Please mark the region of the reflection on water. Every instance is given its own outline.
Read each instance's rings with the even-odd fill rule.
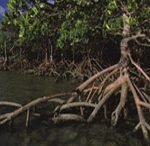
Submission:
[[[143,146],[140,140],[132,136],[132,134],[127,135],[121,134],[117,129],[113,129],[106,126],[106,124],[98,123],[91,124],[71,123],[63,123],[55,125],[51,123],[48,125],[43,122],[36,119],[29,124],[29,128],[25,129],[24,123],[15,125],[14,129],[8,128],[0,128],[0,146]],[[47,78],[41,78],[28,75],[19,75],[15,73],[5,72],[0,72],[0,100],[10,100],[17,101],[23,103],[28,101],[34,98],[39,97],[45,95],[49,95],[57,92],[61,92],[71,90],[77,85],[71,81],[55,83],[53,79]],[[125,133],[128,131],[124,132]]]

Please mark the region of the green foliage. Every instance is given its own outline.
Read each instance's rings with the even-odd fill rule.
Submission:
[[[102,6],[103,4],[98,0],[92,0],[94,1],[88,0],[73,0],[73,1],[69,3],[69,7],[67,12],[64,16],[64,17],[63,21],[59,30],[59,36],[57,40],[57,46],[61,48],[66,48],[70,47],[73,48],[77,48],[79,45],[81,50],[86,48],[89,49],[92,49],[86,46],[89,45],[90,47],[91,40],[90,42],[91,38],[94,44],[94,41],[98,41],[97,38],[101,39],[102,17],[102,12],[104,7]]]
[[[2,23],[2,29],[8,32],[16,34],[15,35],[15,37],[16,47],[20,47],[27,48],[25,51],[28,56],[31,52],[35,52],[35,54],[40,51],[44,53],[44,49],[48,48],[49,42],[50,39],[52,42],[55,37],[56,33],[55,32],[57,28],[56,25],[56,20],[54,23],[54,21],[57,17],[56,13],[57,13],[56,9],[53,9],[52,6],[45,3],[40,2],[40,0],[36,1],[31,1],[31,7],[29,8],[24,0],[10,0],[8,4],[8,7],[9,11],[5,13],[4,18],[5,16],[5,18]]]
[[[31,8],[28,6],[25,0],[9,0],[8,7],[9,11],[4,14],[4,19],[2,23],[1,31],[9,33],[12,41],[11,42],[15,42],[16,48],[22,47],[26,49],[27,54],[33,52],[42,51],[46,48],[49,48],[49,42],[53,43],[53,48],[63,48],[61,49],[69,48],[83,50],[87,51],[100,45],[100,42],[108,39],[113,36],[116,37],[116,33],[122,33],[122,22],[123,6],[130,14],[127,20],[131,27],[131,29],[134,33],[140,29],[144,30],[144,31],[148,29],[150,25],[150,21],[148,21],[150,17],[150,8],[146,5],[148,5],[149,0],[142,1],[138,0],[127,0],[123,1],[115,0],[57,0],[54,6],[41,0],[29,0]]]
[[[0,55],[3,51],[4,43],[6,40],[6,36],[3,31],[0,31]]]
[[[88,25],[85,19],[79,18],[75,19],[70,17],[70,12],[68,17],[68,14],[66,17],[66,21],[63,22],[59,31],[60,35],[57,42],[57,46],[61,48],[64,48],[66,44],[67,45],[76,46],[74,45],[81,43],[79,44],[83,43],[81,44],[87,44],[88,42],[88,38],[86,37],[88,29]]]

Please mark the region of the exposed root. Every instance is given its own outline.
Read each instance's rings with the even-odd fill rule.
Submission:
[[[101,93],[106,83],[111,77],[113,75],[118,71],[118,68],[115,69],[105,77],[105,78],[100,85],[99,90],[99,95]]]
[[[29,103],[23,106],[12,112],[0,115],[0,125],[2,125],[9,121],[10,121],[15,118],[22,113],[42,103],[46,102],[51,99],[53,99],[59,97],[66,96],[70,96],[74,94],[75,93],[61,93],[63,94],[58,94],[51,96],[45,96],[32,101],[32,102]]]
[[[150,104],[150,96],[148,95],[143,91],[142,92],[144,96],[147,100]]]
[[[61,105],[65,103],[65,100],[59,98],[56,98],[48,100],[48,102],[53,102]]]
[[[126,76],[122,77],[121,79],[121,77],[119,78],[113,83],[108,86],[107,87],[104,92],[104,96],[99,102],[96,106],[95,108],[89,117],[87,121],[90,122],[94,119],[96,115],[102,106],[108,99],[120,86],[120,85],[126,81]]]
[[[0,106],[12,106],[18,108],[12,112],[5,113],[0,115],[0,126],[18,117],[21,113],[25,112],[27,113],[26,118],[26,127],[28,127],[29,120],[30,116],[36,114],[36,111],[32,111],[34,107],[42,104],[43,103],[53,104],[53,108],[50,115],[52,119],[55,123],[63,121],[81,121],[81,122],[85,121],[89,122],[93,121],[100,112],[101,108],[104,107],[104,117],[107,118],[107,113],[106,109],[108,99],[113,97],[113,95],[120,93],[120,99],[118,105],[116,105],[116,109],[111,113],[111,123],[114,127],[117,123],[120,115],[124,113],[124,108],[128,103],[128,93],[130,90],[133,96],[137,111],[139,119],[139,124],[134,128],[134,132],[135,131],[141,128],[145,139],[149,142],[149,136],[148,134],[150,130],[150,126],[144,117],[144,113],[143,108],[150,109],[150,98],[143,89],[139,88],[135,83],[130,80],[134,79],[129,76],[129,68],[125,66],[126,67],[121,66],[117,64],[104,70],[99,72],[90,78],[78,87],[76,89],[73,93],[68,93],[58,94],[51,96],[46,96],[35,100],[23,106],[19,104],[15,103],[7,102],[0,102]],[[102,81],[99,81],[100,76]]]
[[[128,77],[128,83],[134,98],[137,110],[139,118],[140,124],[140,126],[142,130],[144,137],[146,140],[146,141],[150,142],[148,131],[147,126],[145,126],[146,124],[144,123],[146,123],[142,109],[139,103],[141,102],[139,97],[130,79]]]
[[[64,121],[62,122],[67,121],[78,121],[82,122],[86,120],[81,116],[76,114],[71,114],[67,113],[69,114],[60,114],[59,116],[55,117],[52,119],[55,123],[61,122]]]
[[[0,104],[0,106],[9,106],[19,108],[17,107],[22,107],[22,105],[17,103],[4,101],[1,101]]]
[[[135,63],[130,54],[130,51],[128,45],[129,41],[138,39],[146,36],[140,32],[135,35],[129,34],[132,32],[130,29],[129,23],[127,23],[129,19],[127,15],[124,12],[123,17],[123,30],[122,35],[123,37],[120,44],[121,56],[119,63],[102,70],[98,72],[98,68],[100,70],[102,69],[96,60],[92,60],[87,57],[81,64],[77,65],[73,61],[71,62],[62,61],[56,66],[53,62],[51,65],[51,69],[50,64],[41,66],[41,73],[48,72],[46,71],[50,69],[50,70],[51,74],[55,74],[59,78],[62,76],[66,78],[68,74],[74,77],[81,76],[85,76],[90,78],[87,80],[78,87],[77,87],[73,93],[68,93],[58,94],[51,96],[45,96],[32,101],[24,106],[16,103],[6,102],[0,102],[0,106],[10,106],[18,108],[11,112],[0,114],[0,126],[18,117],[22,113],[27,112],[26,119],[26,128],[28,125],[30,116],[33,114],[38,115],[33,108],[43,104],[51,104],[52,111],[49,115],[55,123],[62,121],[84,121],[91,122],[99,114],[102,107],[104,107],[104,117],[107,118],[107,113],[106,109],[109,97],[111,99],[113,94],[117,98],[116,94],[120,93],[120,100],[118,104],[119,105],[115,105],[116,109],[115,110],[110,107],[110,111],[114,111],[111,114],[111,121],[112,125],[116,125],[123,109],[125,105],[131,104],[128,101],[128,92],[130,91],[133,95],[132,97],[135,104],[139,120],[137,125],[134,130],[135,131],[141,128],[144,137],[146,141],[150,143],[149,136],[150,126],[146,120],[144,116],[144,109],[150,109],[150,96],[146,93],[145,88],[142,91],[136,84],[137,79],[142,79],[138,74],[142,74],[147,81],[150,82],[150,78],[149,77],[138,64]],[[134,66],[138,72],[134,72],[135,76],[133,79],[131,71],[133,72],[130,67],[130,63]],[[60,73],[62,65],[67,67],[66,72]],[[117,100],[113,98],[115,102],[112,104],[115,104]],[[50,103],[55,103],[53,105]]]
[[[84,102],[75,102],[71,103],[65,104],[60,107],[60,111],[67,109],[69,109],[75,107],[90,107],[94,108],[95,106],[95,104]]]
[[[29,108],[27,111],[26,122],[26,127],[28,127],[29,118],[30,112]]]
[[[112,122],[111,122],[114,127],[116,125],[120,114],[122,109],[124,108],[126,101],[128,90],[128,85],[129,84],[125,83],[123,85],[122,83],[121,92],[120,101],[117,107],[116,107],[115,111],[112,112],[111,119]]]
[[[134,82],[133,84],[137,92],[140,96],[141,98],[144,102],[148,102],[148,101],[140,90],[136,85]]]
[[[82,84],[77,88],[76,89],[77,91],[82,92],[88,85],[101,76],[106,73],[118,67],[118,64],[114,65],[108,68],[103,70],[104,71],[98,72],[98,73],[94,75]]]
[[[139,101],[139,103],[138,104],[146,108],[150,108],[150,104],[148,103],[144,103],[146,102]]]
[[[145,78],[150,82],[150,78],[148,76],[138,64],[136,63],[135,62],[132,58],[130,54],[128,54],[131,62],[137,69],[140,73],[142,73]]]

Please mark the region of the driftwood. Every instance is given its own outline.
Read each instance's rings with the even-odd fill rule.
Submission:
[[[123,114],[125,110],[125,105],[131,104],[128,95],[129,92],[132,93],[133,101],[134,101],[139,119],[136,127],[135,125],[134,131],[135,131],[141,128],[144,137],[149,143],[149,136],[150,126],[144,117],[144,113],[143,109],[147,108],[148,110],[150,107],[150,96],[146,92],[146,91],[137,86],[136,81],[144,78],[144,82],[150,82],[150,78],[139,65],[135,63],[131,56],[130,51],[128,47],[128,43],[132,40],[136,40],[138,38],[142,38],[146,36],[142,33],[138,33],[132,36],[130,33],[130,27],[127,23],[128,16],[125,14],[123,14],[123,18],[124,26],[122,34],[123,37],[121,43],[120,42],[121,56],[120,61],[116,64],[101,71],[95,74],[84,82],[71,93],[56,94],[56,95],[42,97],[32,101],[26,105],[22,105],[14,103],[6,102],[0,102],[0,106],[14,106],[16,109],[14,111],[6,113],[0,115],[0,126],[14,119],[24,112],[27,112],[26,125],[28,127],[29,116],[33,113],[34,115],[35,110],[31,111],[35,107],[43,103],[57,103],[52,112],[51,117],[54,122],[67,121],[71,120],[92,122],[97,116],[100,112],[102,107],[104,110],[104,117],[107,117],[107,109],[106,111],[108,100],[113,97],[112,95],[116,94],[120,95],[119,98],[119,102],[117,106],[116,104],[116,109],[112,112],[111,117],[111,122],[114,127],[116,125],[121,114]],[[135,81],[131,72],[136,72],[136,74],[141,74],[143,77],[137,76]],[[90,108],[89,112],[85,112]],[[74,65],[75,69],[77,67]],[[133,66],[134,68],[130,67]]]

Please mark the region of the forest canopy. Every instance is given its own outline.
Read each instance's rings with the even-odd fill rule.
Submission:
[[[4,13],[4,17],[1,23],[0,32],[0,50],[2,56],[6,50],[3,48],[7,48],[7,52],[13,56],[13,58],[17,59],[21,51],[21,57],[30,60],[36,60],[38,57],[41,62],[44,58],[48,59],[52,56],[60,57],[60,54],[64,54],[63,58],[65,56],[65,52],[69,52],[71,54],[75,53],[76,54],[80,53],[82,57],[84,53],[85,54],[89,54],[97,57],[102,60],[103,54],[108,58],[112,58],[108,62],[114,62],[118,61],[119,57],[119,50],[118,50],[120,39],[121,41],[122,36],[120,35],[122,31],[122,12],[124,11],[121,7],[125,5],[129,13],[128,22],[130,24],[132,33],[134,34],[139,31],[143,32],[148,35],[150,35],[149,32],[150,20],[149,22],[150,14],[149,0],[125,0],[121,1],[117,0],[59,0],[54,1],[52,0],[47,1],[39,0],[9,0],[7,7],[7,11]],[[131,48],[137,56],[142,58],[142,55],[147,52],[146,48],[150,46],[142,45],[146,42],[139,43],[137,39],[136,43],[131,43]],[[68,59],[74,59],[66,55]]]

